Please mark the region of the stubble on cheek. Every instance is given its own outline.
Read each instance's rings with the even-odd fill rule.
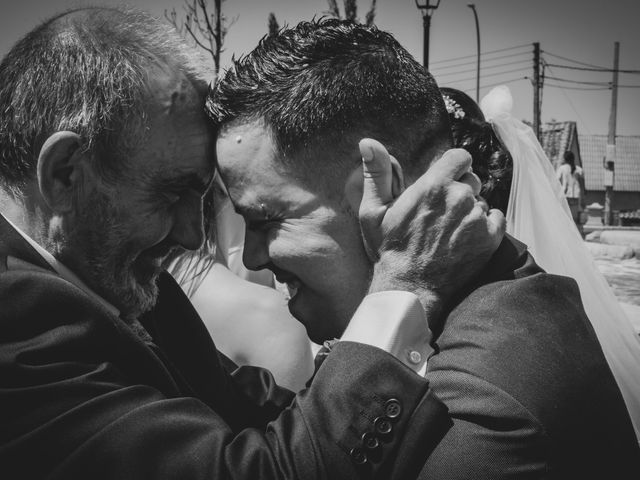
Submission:
[[[142,279],[137,278],[134,266],[135,254],[131,244],[132,231],[127,226],[128,213],[117,208],[108,196],[99,192],[93,192],[79,208],[74,228],[68,234],[69,241],[73,243],[76,250],[81,252],[86,267],[84,270],[87,284],[121,311],[122,316],[135,317],[152,308],[156,301],[158,291],[156,283],[157,275]]]

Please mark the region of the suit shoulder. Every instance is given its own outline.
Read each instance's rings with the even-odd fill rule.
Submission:
[[[445,338],[459,329],[465,329],[472,326],[474,330],[480,329],[490,332],[493,337],[499,337],[503,334],[522,333],[528,337],[545,338],[560,334],[564,331],[580,331],[590,335],[592,330],[582,304],[579,288],[572,278],[544,273],[538,273],[526,277],[490,283],[477,288],[453,309],[446,319],[443,334]]]
[[[437,341],[439,352],[430,362],[430,370],[442,372],[447,378],[455,372],[465,372],[468,376],[481,379],[503,391],[539,416],[550,414],[541,410],[557,408],[553,405],[570,405],[568,398],[576,392],[584,392],[592,382],[611,383],[612,377],[598,341],[583,308],[575,281],[566,277],[541,273],[524,278],[498,282],[480,287],[455,308],[446,319],[444,329]]]
[[[72,326],[93,330],[109,325],[113,327],[118,323],[116,318],[101,304],[81,289],[52,272],[39,269],[35,270],[10,270],[0,274],[0,332],[0,337],[8,341],[22,341],[61,328],[68,329]]]

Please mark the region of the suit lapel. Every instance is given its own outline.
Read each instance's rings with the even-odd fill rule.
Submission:
[[[169,273],[163,272],[158,279],[159,295],[155,307],[140,318],[141,323],[153,338],[154,342],[165,354],[165,361],[171,364],[175,375],[180,377],[184,384],[182,388],[186,388],[218,411],[233,411],[234,406],[225,404],[225,399],[219,395],[219,391],[230,387],[226,384],[229,379],[220,362],[219,354],[204,324],[188,298]]]

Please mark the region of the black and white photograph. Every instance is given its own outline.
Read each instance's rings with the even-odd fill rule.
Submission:
[[[0,476],[5,480],[346,479],[412,480],[640,479],[640,4],[630,0],[260,0],[2,0],[0,8]]]

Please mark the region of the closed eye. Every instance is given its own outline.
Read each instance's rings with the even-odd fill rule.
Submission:
[[[202,198],[202,194],[198,191],[194,189],[190,188],[187,188],[179,190],[170,190],[162,192],[162,196],[165,200],[168,205],[172,206],[178,203],[182,200],[189,197],[200,199]]]
[[[269,219],[255,220],[247,220],[246,222],[248,230],[255,231],[267,231],[281,226],[283,219],[277,218],[267,218]]]

